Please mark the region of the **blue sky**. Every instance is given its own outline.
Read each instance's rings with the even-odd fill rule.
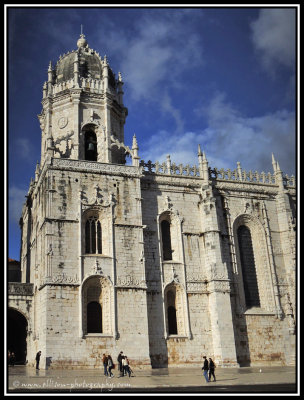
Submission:
[[[197,147],[200,142],[211,167],[234,169],[238,160],[245,170],[272,172],[271,156],[273,152],[283,171],[291,176],[296,170],[296,148],[297,48],[296,8],[280,7],[193,7],[165,8],[131,7],[123,8],[45,7],[8,7],[6,18],[6,68],[7,146],[8,234],[8,256],[19,260],[20,232],[18,223],[30,180],[34,175],[36,163],[40,158],[40,142],[41,134],[37,116],[41,111],[42,87],[47,78],[47,70],[50,60],[55,65],[60,55],[77,48],[76,43],[79,37],[81,23],[89,46],[108,58],[109,64],[116,74],[121,71],[124,82],[124,103],[129,112],[125,127],[125,143],[131,146],[133,133],[137,135],[140,157],[146,161],[164,161],[169,153],[173,162],[197,165]]]

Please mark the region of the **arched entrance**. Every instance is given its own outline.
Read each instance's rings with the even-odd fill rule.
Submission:
[[[26,360],[27,348],[26,340],[27,336],[27,321],[25,317],[21,313],[14,309],[10,308],[8,309],[7,328],[7,348],[11,353],[14,352],[15,356],[15,364],[25,364]]]

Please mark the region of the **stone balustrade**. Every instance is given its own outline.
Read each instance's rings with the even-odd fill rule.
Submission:
[[[227,170],[214,168],[214,169],[209,168],[209,175],[210,179],[215,178],[215,179],[228,180],[247,182],[255,183],[270,184],[275,185],[275,176],[269,172],[267,173],[263,172],[259,173],[258,171],[250,171],[235,169],[234,170],[228,169]]]
[[[235,169],[213,168],[209,168],[209,179],[211,179],[244,182],[272,185],[276,185],[275,174],[255,171],[247,171],[239,167]],[[159,174],[200,178],[200,171],[198,167],[194,165],[194,166],[172,163],[168,157],[167,162],[159,163],[157,160],[154,164],[149,159],[148,163],[141,159],[140,165],[146,174]],[[295,177],[293,175],[289,176],[286,173],[283,178],[286,187],[296,187]]]
[[[33,284],[31,283],[11,282],[9,282],[8,285],[8,295],[15,295],[28,296],[32,296],[33,294]]]
[[[168,164],[168,162],[159,163],[157,160],[154,164],[152,161],[148,161],[147,163],[142,160],[139,165],[142,166],[144,171],[149,173],[162,174],[171,175],[184,176],[199,177],[199,169],[194,165],[195,166],[185,165],[185,166],[181,164],[177,165],[178,164],[172,163]]]

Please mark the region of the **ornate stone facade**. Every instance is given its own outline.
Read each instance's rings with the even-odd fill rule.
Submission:
[[[30,328],[27,333],[27,358],[29,365],[33,365],[36,352],[42,350],[42,367],[101,367],[101,355],[107,351],[115,357],[122,350],[128,355],[135,368],[144,368],[185,365],[200,365],[203,355],[211,356],[219,366],[267,364],[291,364],[295,362],[295,179],[283,175],[277,162],[273,159],[274,172],[269,174],[243,171],[239,163],[234,171],[211,169],[204,153],[198,150],[198,166],[175,165],[168,156],[166,163],[140,161],[135,136],[131,147],[125,146],[123,129],[127,113],[123,104],[122,77],[116,80],[107,60],[90,49],[83,37],[78,42],[78,49],[61,57],[54,69],[50,63],[47,82],[43,86],[42,112],[39,116],[42,132],[41,162],[36,169],[35,180],[31,182],[21,219],[22,237],[21,260],[23,291],[14,284],[9,290],[9,306],[25,314]],[[246,246],[252,248],[253,260],[248,265],[238,238],[240,226],[250,231]],[[247,275],[257,282],[248,286],[260,303],[254,307],[249,305],[246,284]],[[126,154],[131,156],[133,165],[123,165]],[[22,304],[27,304],[26,313]]]

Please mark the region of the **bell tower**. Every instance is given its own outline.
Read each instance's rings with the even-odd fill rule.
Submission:
[[[38,116],[42,130],[41,153],[41,166],[47,157],[62,158],[78,160],[85,160],[103,163],[125,164],[127,155],[134,156],[133,151],[124,144],[124,126],[128,111],[123,102],[123,80],[120,72],[117,79],[109,64],[106,55],[102,59],[97,52],[90,48],[83,33],[77,41],[77,49],[60,56],[58,61],[54,67],[50,61],[48,69],[48,79],[43,86],[42,112]]]
[[[34,360],[39,347],[44,358],[41,362],[42,368],[48,368],[50,359],[53,367],[65,365],[97,367],[103,352],[119,353],[120,346],[128,350],[128,354],[141,365],[150,367],[145,270],[141,197],[141,169],[139,165],[138,146],[135,135],[130,148],[124,144],[124,126],[128,110],[123,103],[123,82],[120,72],[116,78],[105,55],[102,59],[88,44],[82,33],[77,42],[77,49],[60,56],[56,65],[49,63],[47,79],[43,86],[42,111],[39,117],[42,132],[41,149],[41,164],[36,166],[35,179],[31,183],[22,217],[22,279],[24,283],[33,282],[34,287],[32,316],[33,324],[33,336],[28,349],[29,359]],[[128,154],[132,159],[132,165],[125,165]],[[136,327],[134,332],[127,331],[129,326]],[[142,349],[138,355],[138,348]]]

